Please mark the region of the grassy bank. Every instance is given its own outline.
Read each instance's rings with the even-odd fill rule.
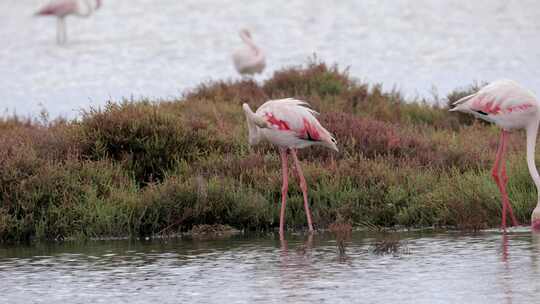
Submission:
[[[422,101],[406,100],[397,92],[384,92],[380,86],[363,84],[353,80],[345,71],[313,61],[305,66],[280,70],[261,85],[251,81],[204,83],[178,99],[156,103],[149,100],[129,100],[86,111],[78,121],[26,121],[14,117],[2,119],[0,126],[0,241],[125,236],[147,236],[180,232],[200,224],[226,224],[239,229],[268,230],[277,227],[281,182],[279,156],[269,144],[250,148],[241,103],[247,102],[256,107],[268,99],[294,96],[308,101],[321,113],[320,120],[337,137],[340,153],[335,153],[323,148],[305,149],[299,153],[310,188],[309,193],[315,224],[322,229],[337,221],[371,227],[394,227],[453,226],[463,230],[498,226],[501,210],[498,190],[489,175],[498,139],[498,128],[474,120],[470,117],[447,112],[446,103],[475,90],[475,86],[454,92],[434,106]],[[526,223],[535,202],[535,189],[526,169],[523,133],[512,136],[509,152],[510,197],[519,221]],[[291,180],[287,222],[290,228],[306,226],[301,193],[295,176]]]

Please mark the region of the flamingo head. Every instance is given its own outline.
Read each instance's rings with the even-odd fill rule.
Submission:
[[[96,9],[100,8],[102,4],[101,1],[102,0],[95,0],[95,5],[96,3],[95,9]]]
[[[247,38],[247,39],[251,40],[252,39],[251,34],[249,30],[244,28],[245,29],[241,29],[239,33],[240,37],[243,39]]]
[[[339,150],[337,147],[337,142],[335,138],[329,134],[327,135],[322,137],[321,140],[321,144],[326,147],[331,149],[337,152],[339,152]]]

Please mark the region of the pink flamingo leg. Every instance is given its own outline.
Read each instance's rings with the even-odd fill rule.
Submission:
[[[57,19],[56,36],[57,40],[57,44],[61,44],[62,43],[62,39],[61,28],[62,27],[61,22],[62,24],[61,18],[59,18]]]
[[[506,228],[506,218],[507,210],[509,210],[512,219],[513,225],[518,224],[513,214],[512,208],[509,201],[506,189],[506,185],[508,180],[506,173],[505,159],[504,158],[506,150],[508,132],[503,130],[501,134],[500,140],[495,161],[494,166],[492,170],[492,175],[498,187],[501,194],[502,202],[502,218],[501,227],[504,231]]]
[[[303,193],[304,202],[304,206],[307,218],[309,231],[313,233],[313,227],[311,214],[308,202],[307,195],[307,184],[304,177],[297,155],[297,153],[295,149],[291,149],[291,153],[295,162],[295,166],[297,171],[300,182],[300,186]]]
[[[67,39],[66,28],[65,21],[64,17],[58,17],[57,22],[57,42],[59,45],[65,43]]]
[[[504,139],[504,131],[505,133],[504,129],[501,134],[499,142],[495,160],[494,165],[492,171],[492,176],[498,187],[500,192],[502,193],[499,175],[500,166],[501,160],[501,156],[503,149],[502,150]],[[503,198],[502,205],[502,218],[501,227],[504,231],[506,228],[506,205]]]
[[[286,204],[288,188],[288,161],[287,150],[285,149],[280,149],[280,153],[282,164],[283,183],[282,186],[282,203],[280,213],[280,224],[279,229],[280,239],[284,239],[284,230],[285,216]]]
[[[506,188],[508,181],[508,177],[506,173],[506,159],[505,159],[507,148],[508,137],[509,133],[503,130],[503,135],[504,139],[502,148],[501,159],[501,182],[502,188],[501,192],[503,196],[503,201],[506,204],[507,208],[506,208],[510,215],[512,222],[512,226],[518,226],[519,224],[517,220],[514,215],[512,207],[509,200]]]

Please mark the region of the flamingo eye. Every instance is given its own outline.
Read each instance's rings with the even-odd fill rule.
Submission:
[[[337,140],[334,138],[332,138],[331,141],[335,144],[337,144]]]

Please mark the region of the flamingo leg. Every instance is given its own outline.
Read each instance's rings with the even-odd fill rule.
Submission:
[[[57,20],[57,43],[60,45],[64,44],[66,42],[67,38],[66,30],[65,19],[64,17],[59,17]]]
[[[300,182],[300,186],[303,193],[304,205],[305,210],[307,218],[309,231],[313,233],[313,227],[311,214],[308,202],[307,193],[307,184],[304,177],[297,155],[296,149],[291,149],[291,153],[293,157],[295,164],[296,171],[297,171]]]
[[[492,175],[498,187],[501,194],[502,204],[502,218],[501,227],[504,231],[506,228],[506,215],[509,210],[511,216],[513,225],[517,225],[517,222],[513,214],[512,208],[509,202],[508,195],[506,190],[506,186],[508,179],[506,172],[506,164],[505,156],[508,137],[508,132],[504,130],[501,133],[499,144],[495,161],[494,166],[492,170]]]
[[[504,139],[502,147],[501,158],[501,165],[500,163],[501,171],[501,184],[502,188],[501,192],[503,196],[503,202],[505,202],[507,211],[510,215],[512,222],[512,226],[518,226],[519,224],[514,215],[512,207],[509,200],[506,188],[508,181],[508,177],[506,173],[506,158],[505,160],[506,155],[508,138],[509,133],[503,130],[503,137]]]
[[[67,41],[67,32],[65,18],[62,18],[62,33],[63,35],[62,44],[65,44]]]
[[[282,201],[280,213],[280,224],[279,229],[280,239],[283,240],[284,238],[284,230],[285,216],[286,204],[288,188],[288,158],[286,149],[280,149],[280,153],[282,164],[283,183],[282,186]]]
[[[495,160],[494,165],[492,171],[492,176],[499,189],[502,195],[502,193],[500,180],[499,173],[500,169],[501,157],[503,149],[502,150],[504,139],[504,131],[505,133],[504,129],[501,134],[499,142]],[[502,218],[501,227],[504,231],[506,228],[506,205],[503,197],[502,204]]]
[[[57,19],[56,36],[57,44],[61,45],[61,18],[59,18]]]

